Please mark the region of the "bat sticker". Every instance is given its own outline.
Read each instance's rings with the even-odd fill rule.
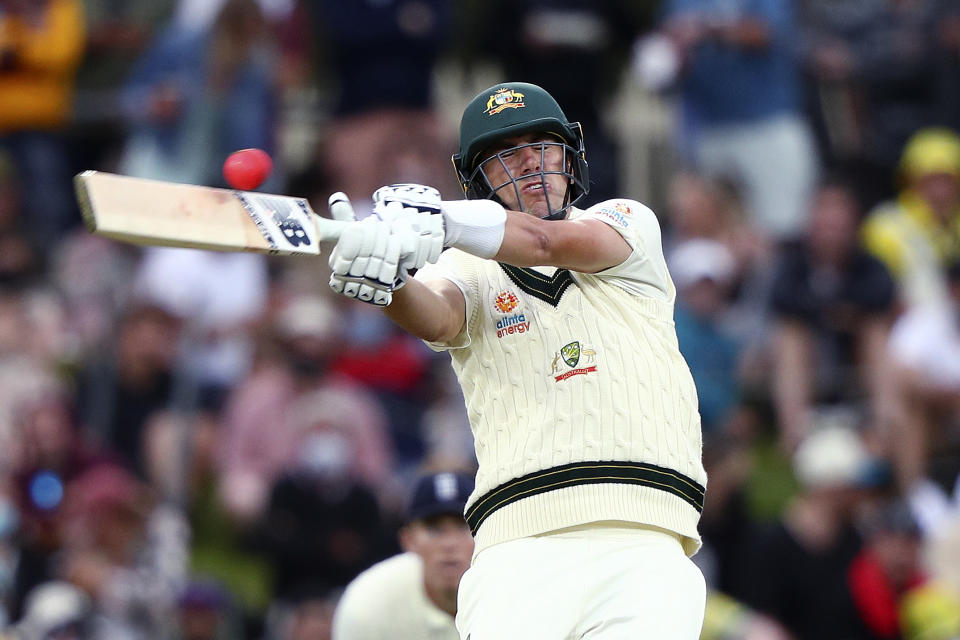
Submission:
[[[234,192],[272,249],[277,250],[294,250],[302,246],[311,246],[317,243],[315,224],[311,221],[311,213],[304,200],[265,194],[238,191]]]

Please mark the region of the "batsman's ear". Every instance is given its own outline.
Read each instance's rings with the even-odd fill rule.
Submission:
[[[346,194],[342,192],[336,192],[331,195],[328,200],[328,208],[333,219],[340,221],[355,221],[355,216],[354,210],[350,201]]]

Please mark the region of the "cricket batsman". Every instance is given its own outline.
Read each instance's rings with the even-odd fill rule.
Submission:
[[[475,541],[472,561],[459,586],[456,625],[462,640],[697,640],[706,599],[703,575],[690,559],[701,545],[697,529],[706,486],[696,392],[689,369],[678,349],[673,317],[675,290],[664,260],[659,223],[651,209],[631,199],[613,199],[582,209],[576,206],[589,191],[588,169],[581,130],[542,87],[510,81],[488,88],[468,103],[461,118],[459,152],[452,158],[467,199],[443,202],[435,189],[421,185],[388,185],[374,193],[374,214],[346,228],[330,257],[331,286],[337,293],[378,305],[396,323],[437,350],[449,352],[466,401],[479,468],[464,514]]]

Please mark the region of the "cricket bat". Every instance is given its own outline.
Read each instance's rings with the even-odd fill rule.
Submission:
[[[99,171],[84,171],[73,178],[85,226],[90,232],[117,240],[138,244],[286,255],[320,255],[320,242],[336,240],[342,230],[352,219],[352,210],[345,196],[336,193],[330,198],[331,213],[338,219],[327,219],[316,214],[304,198],[225,189],[138,178]]]

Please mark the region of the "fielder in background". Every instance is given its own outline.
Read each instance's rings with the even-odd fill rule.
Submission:
[[[706,485],[696,391],[690,371],[679,350],[673,320],[675,288],[664,261],[659,222],[651,210],[637,201],[617,198],[578,209],[589,184],[581,132],[546,91],[532,84],[511,82],[491,86],[468,103],[460,122],[460,149],[453,161],[468,199],[442,202],[437,190],[420,185],[389,185],[374,193],[374,214],[345,229],[330,257],[332,288],[340,294],[381,305],[392,320],[437,350],[448,350],[466,400],[479,468],[465,515],[475,540],[473,562],[460,583],[457,627],[462,640],[619,640],[623,638],[698,639],[706,600],[704,578],[689,558],[701,546],[697,528]],[[448,248],[434,263],[437,242]]]
[[[460,473],[442,472],[423,476],[417,483],[409,505],[406,523],[400,532],[400,543],[405,552],[374,565],[355,578],[347,587],[336,608],[333,625],[333,640],[457,640],[458,636],[454,621],[457,610],[457,592],[460,579],[469,566],[473,547],[473,539],[463,517],[466,502],[474,486],[473,477]]]

